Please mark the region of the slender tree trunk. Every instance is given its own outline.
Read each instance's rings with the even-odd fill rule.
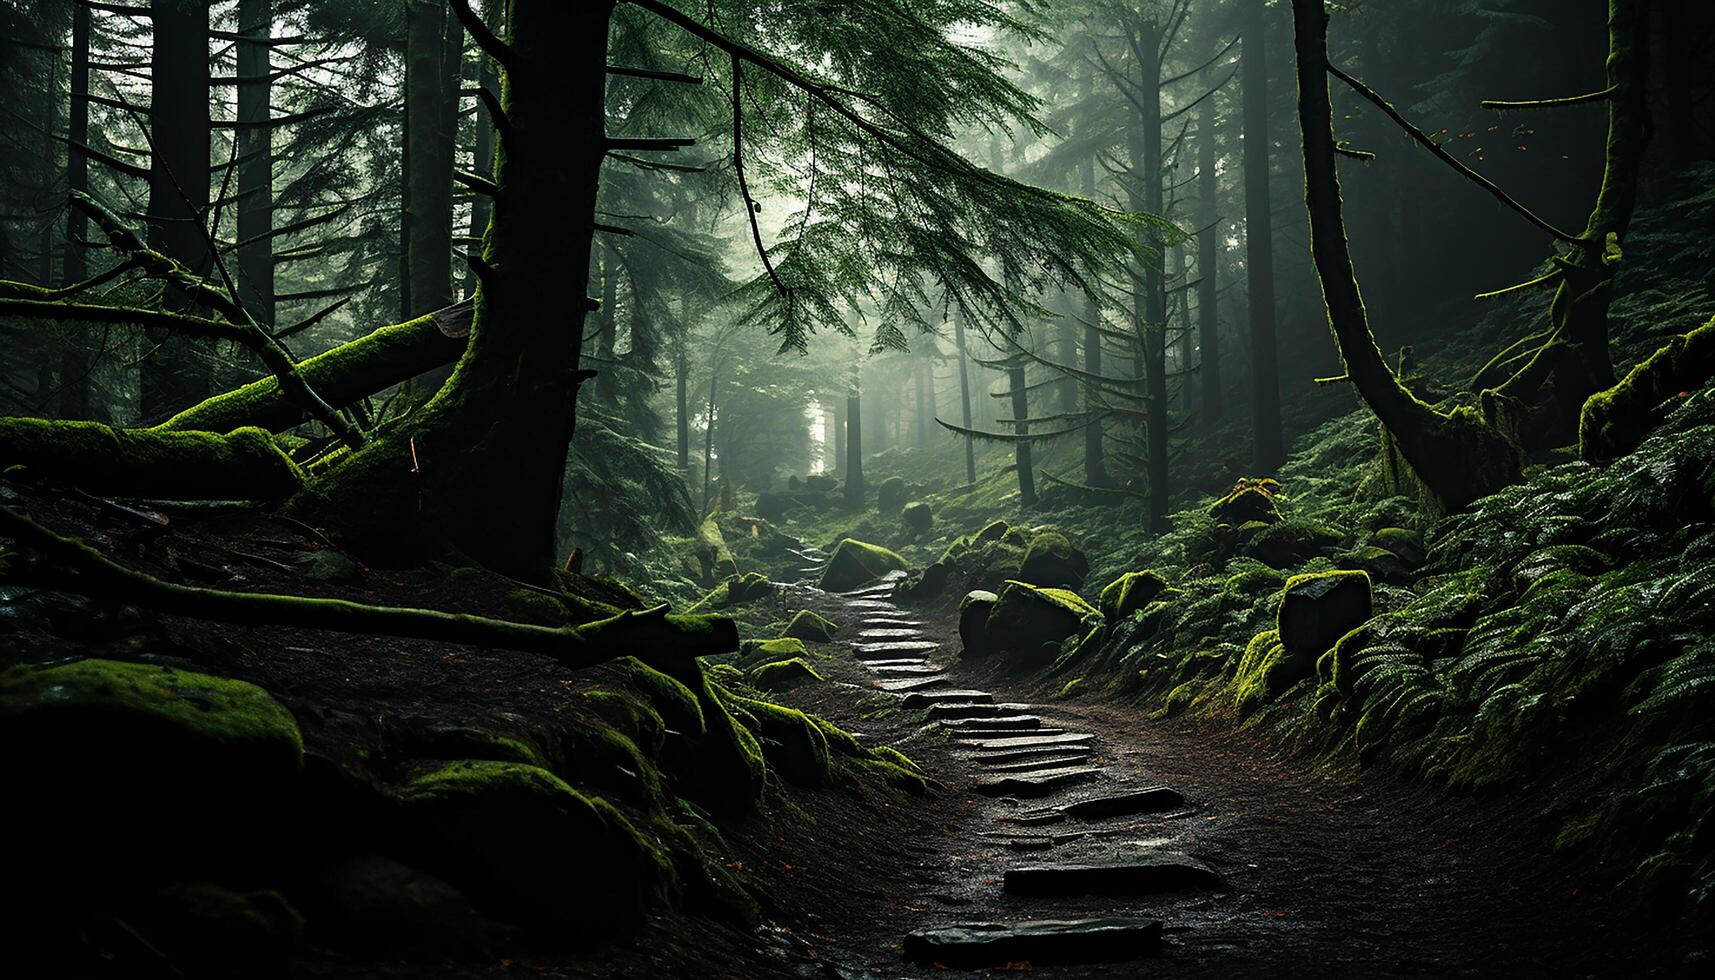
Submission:
[[[1145,410],[1148,511],[1147,518],[1151,531],[1166,529],[1169,498],[1169,416],[1166,371],[1167,317],[1163,257],[1141,268],[1143,293],[1141,308],[1135,308],[1140,367],[1146,399]],[[1158,215],[1164,212],[1162,172],[1162,127],[1159,84],[1161,72],[1159,59],[1160,27],[1152,18],[1141,19],[1138,45],[1144,57],[1139,69],[1140,104],[1133,123],[1137,135],[1132,141],[1132,167],[1143,212]],[[1159,249],[1160,243],[1152,236],[1146,244]]]
[[[267,44],[241,40],[236,43],[237,73],[237,152],[241,161],[238,168],[236,233],[240,299],[258,322],[272,326],[276,320],[273,245],[270,235],[273,229],[271,93],[271,49]],[[239,34],[265,40],[272,34],[272,0],[240,0],[237,10]]]
[[[844,502],[847,510],[860,512],[864,509],[866,492],[863,468],[862,416],[858,372],[853,370],[852,387],[846,403],[846,455],[844,491]]]
[[[915,444],[920,448],[928,446],[931,410],[929,406],[925,376],[928,368],[926,359],[919,355],[912,371],[914,387],[914,430]]]
[[[825,404],[826,417],[832,430],[833,440],[833,450],[831,464],[827,469],[830,474],[838,476],[844,472],[846,452],[846,432],[843,407],[838,399],[830,398]]]
[[[1189,305],[1191,292],[1188,287],[1186,247],[1176,245],[1170,252],[1175,294],[1170,305],[1178,343],[1176,370],[1180,378],[1180,409],[1186,416],[1196,413],[1195,392],[1197,377],[1192,371],[1194,344]]]
[[[206,6],[169,0],[152,0],[151,105],[149,115],[152,148],[148,208],[148,243],[201,275],[211,271],[212,261],[200,224],[209,202],[210,148],[209,94],[210,90],[209,13]],[[154,349],[140,364],[140,413],[145,421],[155,421],[209,396],[211,344],[172,333],[148,337]],[[190,302],[185,296],[169,294],[169,305],[184,309]]]
[[[451,304],[452,138],[446,130],[448,94],[445,87],[449,9],[446,4],[427,0],[407,0],[406,110],[408,123],[407,182],[410,200],[406,210],[410,317]]]
[[[719,365],[717,361],[711,368],[711,373],[705,420],[704,469],[702,493],[702,513],[708,514],[709,508],[714,455],[713,449],[716,421],[715,411],[718,386]]]
[[[1029,405],[1024,360],[1020,355],[1007,370],[1015,433],[1022,435],[1029,433]],[[1019,485],[1021,507],[1028,509],[1036,506],[1037,500],[1034,481],[1032,445],[1026,441],[1016,442],[1015,457]]]
[[[604,156],[604,98],[608,29],[614,5],[607,0],[570,4],[536,0],[512,0],[507,21],[513,60],[503,97],[511,131],[499,153],[499,182],[468,345],[451,380],[417,413],[314,481],[292,506],[368,548],[397,556],[453,551],[512,577],[540,582],[550,574],[567,451],[574,432],[578,389],[589,374],[580,367],[579,344],[586,306],[545,285],[565,281],[569,270],[588,270],[600,167]]]
[[[492,175],[495,167],[495,130],[486,106],[479,104],[474,119],[475,138],[473,156],[474,169],[485,175]],[[473,198],[468,236],[472,239],[481,239],[486,233],[492,212],[491,202],[488,196],[479,194]],[[481,55],[478,59],[478,83],[480,87],[491,92],[498,101],[500,93],[492,59]],[[490,28],[498,32],[503,26],[504,0],[487,0],[483,7],[484,15]],[[475,292],[475,273],[467,266],[464,272],[464,288],[467,296]],[[478,251],[480,247],[472,242],[470,251]]]
[[[1242,65],[1247,264],[1250,324],[1251,405],[1253,424],[1253,467],[1259,472],[1272,472],[1286,460],[1281,422],[1276,333],[1270,178],[1270,139],[1268,123],[1268,80],[1265,0],[1242,0],[1244,17]]]
[[[690,470],[689,455],[690,426],[688,396],[689,362],[682,347],[675,357],[676,418],[678,467],[681,474],[688,475]]]
[[[70,192],[88,191],[87,155],[79,148],[88,144],[90,11],[84,4],[72,4],[70,100],[68,118],[67,185]],[[85,337],[68,331],[64,336],[59,368],[59,398],[58,413],[61,418],[85,419],[90,417],[89,392],[90,359]],[[63,267],[67,282],[80,281],[88,276],[88,267],[82,242],[87,238],[87,219],[79,208],[67,208],[67,237]]]
[[[1299,105],[1312,253],[1322,286],[1328,317],[1347,369],[1347,377],[1387,430],[1430,497],[1434,510],[1456,511],[1520,478],[1520,457],[1514,445],[1467,409],[1445,416],[1414,397],[1400,382],[1375,343],[1351,261],[1343,217],[1327,71],[1327,16],[1323,0],[1293,0]]]
[[[962,308],[955,305],[952,311],[957,352],[960,389],[961,422],[967,431],[973,428],[972,408],[964,317]],[[967,484],[974,484],[976,480],[973,440],[966,436],[964,442]]]
[[[1092,377],[1103,376],[1103,338],[1099,327],[1101,315],[1094,293],[1085,293],[1083,305],[1083,369]],[[1086,484],[1102,488],[1113,484],[1113,480],[1106,468],[1104,438],[1105,426],[1097,421],[1085,427],[1083,458]],[[1094,158],[1092,154],[1080,163],[1080,193],[1087,199],[1095,199]],[[1080,100],[1087,100],[1093,88],[1093,69],[1081,75],[1079,82]],[[1083,400],[1085,411],[1098,410],[1098,394],[1092,385],[1085,389]],[[1077,125],[1081,128],[1090,124],[1081,120]]]
[[[1213,429],[1221,420],[1223,400],[1218,314],[1218,281],[1219,243],[1223,225],[1219,212],[1216,140],[1216,99],[1210,96],[1199,106],[1198,127],[1198,235],[1196,270],[1200,280],[1197,290],[1199,360],[1201,403],[1201,427],[1206,431]],[[1210,72],[1204,72],[1204,82],[1210,82]]]
[[[598,314],[599,332],[596,338],[595,392],[597,404],[612,412],[617,406],[617,372],[616,351],[617,317],[617,289],[619,277],[618,257],[611,246],[603,245],[598,248],[600,256],[598,270],[601,298],[601,307]]]

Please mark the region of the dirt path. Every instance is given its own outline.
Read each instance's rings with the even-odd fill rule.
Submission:
[[[1135,709],[1105,704],[1051,703],[993,666],[978,669],[957,659],[958,640],[946,616],[927,616],[893,605],[883,585],[844,596],[800,588],[794,598],[841,624],[838,642],[851,655],[829,664],[830,683],[801,690],[796,702],[910,754],[942,783],[923,825],[889,846],[891,880],[905,893],[820,913],[824,932],[841,937],[818,954],[831,976],[935,976],[951,965],[1010,965],[1058,976],[1556,976],[1672,975],[1677,971],[1633,929],[1615,924],[1609,896],[1575,882],[1566,863],[1546,852],[1542,810],[1553,797],[1552,787],[1530,787],[1501,800],[1457,798],[1323,762],[1209,722],[1144,720]]]

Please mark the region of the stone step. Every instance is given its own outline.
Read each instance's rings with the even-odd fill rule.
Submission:
[[[1021,798],[1034,798],[1044,796],[1063,788],[1095,778],[1106,770],[1099,767],[1086,766],[1044,771],[1027,775],[1004,775],[978,781],[973,788],[977,793],[987,796],[1007,796]]]
[[[982,922],[914,932],[904,938],[904,955],[908,961],[924,966],[941,965],[956,967],[1005,966],[1012,964],[1061,964],[1117,962],[1148,955],[1159,950],[1162,926],[1159,920],[1129,917],[1114,917],[1070,920],[1042,920],[1013,923]]]
[[[1010,894],[1037,896],[1056,896],[1090,894],[1138,894],[1219,887],[1221,878],[1204,863],[1180,852],[1156,851],[1112,862],[1022,866],[1006,869],[1003,879],[1003,889]]]
[[[1053,745],[979,754],[976,761],[984,765],[1039,759],[1045,756],[1075,751],[1087,758],[1091,755],[1091,747],[1086,743],[1071,743],[1063,745]]]
[[[1067,816],[1082,820],[1094,820],[1179,809],[1185,805],[1184,797],[1175,790],[1165,787],[1152,787],[1125,793],[1083,800],[1064,805],[1060,808]]]
[[[880,642],[854,644],[852,649],[859,658],[867,659],[871,656],[883,656],[902,653],[925,653],[940,649],[941,644],[933,641],[923,640],[901,640]]]
[[[1022,737],[1006,737],[975,741],[968,747],[983,752],[995,752],[1077,744],[1086,746],[1094,737],[1089,733],[1068,733],[1046,735],[1038,733]]]
[[[921,621],[898,616],[882,615],[866,617],[862,625],[866,627],[922,628],[926,625]]]
[[[931,720],[976,718],[1015,715],[1029,706],[1018,704],[939,704],[930,708],[929,716]]]
[[[961,747],[974,750],[971,743],[1003,737],[1014,736],[1053,736],[1067,734],[1067,730],[1051,727],[1038,727],[1022,729],[995,729],[975,731],[956,731],[951,733],[952,737],[962,743]]]
[[[1068,818],[1058,807],[1050,807],[1025,811],[996,818],[1003,822],[1012,823],[1027,827],[1043,826],[1065,822]]]
[[[1041,718],[1033,715],[1013,715],[1000,717],[963,719],[942,722],[943,727],[960,737],[983,737],[980,733],[1023,731],[1041,728]]]
[[[924,676],[941,673],[943,668],[927,662],[922,662],[905,665],[890,665],[870,660],[866,665],[876,674],[891,677],[901,677]]]
[[[1087,752],[1060,752],[1019,760],[1010,760],[995,762],[984,760],[980,762],[986,772],[995,773],[1024,773],[1037,772],[1059,768],[1089,761],[1091,755]]]
[[[938,705],[951,705],[955,704],[966,705],[992,703],[993,695],[987,692],[971,690],[924,690],[911,693],[904,698],[903,705],[907,709]]]
[[[891,612],[896,613],[900,608],[891,602],[873,598],[856,598],[850,600],[845,604],[852,610],[861,612],[870,611],[885,613]]]
[[[922,632],[913,628],[868,628],[857,631],[856,638],[860,641],[876,641],[922,639],[926,638]]]
[[[909,657],[905,658],[873,659],[866,661],[866,665],[874,670],[878,670],[895,667],[933,667],[932,663],[923,657]]]
[[[940,686],[948,685],[949,681],[945,675],[933,675],[935,676],[898,679],[884,679],[877,682],[876,687],[880,690],[891,693],[906,693],[927,690]]]

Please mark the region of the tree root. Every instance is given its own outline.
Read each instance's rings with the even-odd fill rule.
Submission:
[[[29,418],[0,418],[0,466],[22,465],[29,473],[68,483],[91,493],[161,499],[214,500],[265,500],[283,498],[299,490],[305,475],[281,450],[268,433],[256,428],[241,428],[223,435],[206,432],[164,432],[148,429],[121,429],[94,422],[45,420]]]
[[[283,626],[437,641],[546,654],[569,668],[585,668],[628,654],[682,660],[734,651],[739,647],[736,626],[731,618],[668,614],[666,605],[643,611],[628,611],[584,625],[557,628],[433,610],[367,605],[347,600],[229,591],[175,584],[119,565],[82,542],[56,534],[10,508],[0,506],[0,532],[44,558],[21,575],[33,586],[139,605],[170,614],[247,626]]]

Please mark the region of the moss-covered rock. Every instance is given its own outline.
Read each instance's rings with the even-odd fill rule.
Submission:
[[[933,512],[930,504],[922,501],[916,501],[905,505],[901,512],[901,521],[913,537],[921,537],[928,533],[933,524]]]
[[[1282,486],[1274,479],[1258,479],[1242,479],[1226,494],[1208,507],[1207,512],[1216,522],[1238,526],[1253,521],[1272,523],[1279,521],[1281,516],[1277,501]]]
[[[903,478],[895,476],[883,480],[877,487],[877,510],[883,514],[898,513],[908,500],[909,490]]]
[[[232,866],[235,857],[229,850],[278,833],[299,785],[305,758],[295,718],[263,689],[242,681],[152,665],[102,660],[82,660],[48,667],[16,666],[0,674],[0,765],[8,822],[20,839],[49,840],[99,814],[114,815],[138,841],[179,840],[191,826],[196,834],[171,846],[54,848],[51,867],[33,868],[34,851],[21,851],[13,871],[28,880],[37,871],[53,876],[53,886],[95,890],[85,871],[110,881],[128,873],[194,876],[211,865]],[[244,852],[261,860],[267,856],[252,850]]]
[[[1088,558],[1058,531],[1044,530],[1034,535],[1021,563],[1020,580],[1048,588],[1075,588],[1083,583],[1089,569]]]
[[[804,712],[765,701],[728,694],[728,702],[744,723],[757,736],[767,763],[787,781],[807,785],[828,785],[833,778],[828,741],[821,728]]]
[[[489,913],[546,933],[590,936],[633,927],[666,898],[673,884],[671,869],[664,858],[621,813],[602,800],[585,796],[545,769],[514,763],[463,761],[432,770],[398,789],[398,847],[410,861],[445,877]]]
[[[699,564],[702,580],[705,584],[736,575],[738,571],[735,559],[724,538],[715,517],[711,516],[698,526],[694,541],[695,556]]]
[[[835,592],[854,590],[874,582],[889,572],[908,569],[908,564],[904,558],[888,549],[845,537],[837,544],[824,569],[819,585],[823,590]]]
[[[986,525],[970,537],[971,541],[977,543],[998,541],[1005,537],[1011,529],[1009,523],[1004,520],[995,520]]]
[[[987,632],[988,620],[998,601],[998,594],[984,590],[974,590],[962,598],[960,606],[959,631],[963,645],[963,657],[980,657],[994,652],[996,648],[989,640]]]
[[[764,575],[753,571],[729,577],[720,583],[687,611],[698,612],[730,607],[761,599],[773,594],[776,586]]]
[[[1372,533],[1368,542],[1369,546],[1387,550],[1412,567],[1422,564],[1428,554],[1421,533],[1408,528],[1396,527],[1382,527]]]
[[[1134,613],[1142,610],[1171,587],[1163,577],[1151,570],[1126,572],[1104,588],[1100,597],[1100,609],[1105,619],[1111,623],[1130,617]]]
[[[1413,567],[1391,551],[1375,546],[1364,546],[1359,548],[1338,552],[1332,558],[1336,567],[1343,570],[1364,571],[1375,581],[1399,585],[1407,583],[1414,577]]]
[[[1275,569],[1287,569],[1304,563],[1313,558],[1330,555],[1339,544],[1340,535],[1332,529],[1313,522],[1296,520],[1282,520],[1273,522],[1251,521],[1238,527],[1236,538],[1236,556],[1252,558]]]
[[[1242,712],[1252,711],[1272,699],[1309,674],[1314,664],[1307,665],[1305,658],[1290,654],[1281,642],[1279,630],[1268,630],[1256,635],[1247,645],[1236,669],[1233,684],[1235,706]]]
[[[1075,593],[1059,589],[1041,588],[1024,582],[1010,581],[1001,590],[985,625],[984,636],[992,648],[1005,654],[1010,662],[1021,667],[1035,667],[1051,662],[1058,656],[1062,643],[1069,638],[1081,638],[1088,628],[1100,623],[1100,613]]]
[[[1674,339],[1633,368],[1618,384],[1587,399],[1582,407],[1579,430],[1579,454],[1590,463],[1607,463],[1633,450],[1679,399],[1707,384],[1715,373],[1715,318],[1700,327]]]
[[[1334,571],[1293,576],[1287,583],[1282,595],[1277,624],[1281,642],[1292,654],[1306,656],[1310,665],[1347,633],[1360,626],[1372,616],[1372,589],[1369,575],[1361,571]]]
[[[729,815],[744,815],[754,810],[766,781],[767,766],[760,745],[750,731],[736,722],[723,699],[724,691],[716,686],[696,662],[661,663],[685,686],[694,688],[706,730],[696,738],[669,739],[662,760],[662,768],[672,781],[675,790],[710,810]]]
[[[802,640],[790,637],[744,641],[737,665],[743,670],[748,671],[764,664],[791,659],[807,659],[810,653]]]
[[[823,678],[802,658],[792,658],[766,663],[751,670],[747,679],[751,686],[763,691],[777,691],[790,689],[809,683],[821,682]]]
[[[631,683],[645,698],[662,719],[667,728],[689,738],[699,737],[707,730],[702,707],[697,694],[681,681],[634,658],[625,658],[622,662],[627,667]]]
[[[810,610],[801,610],[796,613],[783,631],[783,636],[809,642],[830,642],[838,628],[834,623]]]
[[[921,571],[910,575],[897,587],[895,598],[907,603],[928,603],[938,598],[944,593],[951,580],[953,567],[946,562],[936,561]]]
[[[658,757],[665,743],[666,725],[661,715],[645,700],[628,692],[597,690],[588,693],[585,698],[600,717],[628,740],[648,759],[652,760]]]

